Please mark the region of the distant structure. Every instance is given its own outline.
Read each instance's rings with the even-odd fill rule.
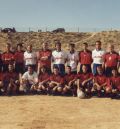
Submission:
[[[39,28],[38,32],[42,32],[41,28],[40,30]]]
[[[58,29],[51,31],[54,33],[65,33],[65,29],[63,28],[56,28]]]
[[[13,27],[14,28],[7,28],[1,29],[1,32],[6,33],[11,33],[9,32],[15,33],[16,31],[17,30]]]

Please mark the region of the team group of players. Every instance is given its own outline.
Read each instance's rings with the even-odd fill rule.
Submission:
[[[116,52],[113,45],[109,44],[106,53],[101,47],[101,41],[95,41],[95,48],[92,52],[88,48],[88,43],[82,43],[83,50],[78,53],[75,49],[75,44],[70,44],[68,52],[63,51],[61,47],[62,47],[60,41],[55,42],[55,50],[51,51],[49,48],[49,44],[45,41],[42,45],[42,49],[35,53],[32,49],[32,45],[27,45],[25,52],[21,44],[17,44],[16,50],[11,52],[11,45],[6,43],[6,51],[0,55],[0,95],[7,95],[30,94],[38,94],[61,95],[70,95],[77,96],[80,92],[84,93],[85,97],[89,97],[96,96],[100,97],[104,96],[109,97],[115,97],[119,96],[120,90],[119,62],[120,58],[119,53]]]

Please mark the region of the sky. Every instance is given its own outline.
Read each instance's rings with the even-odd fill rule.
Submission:
[[[119,29],[120,27],[120,0],[0,0],[0,26],[3,27],[8,27],[27,28],[29,27],[34,28],[43,27],[56,28],[60,27],[71,28],[77,28],[79,27],[84,29],[97,28],[97,29],[102,28],[108,28]]]

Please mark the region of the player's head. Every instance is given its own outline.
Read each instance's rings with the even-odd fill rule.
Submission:
[[[59,41],[58,40],[55,44],[55,46],[56,50],[60,51],[61,49],[61,42]]]
[[[46,67],[44,66],[43,65],[40,69],[41,74],[42,73],[45,73],[46,71]]]
[[[69,47],[70,51],[74,51],[75,47],[75,44],[71,43],[70,43]]]
[[[103,74],[103,70],[102,66],[98,66],[97,69],[97,71],[98,75],[102,75]]]
[[[22,49],[22,44],[17,44],[17,51],[21,51]]]
[[[27,47],[27,51],[30,52],[32,52],[32,45],[30,43]]]
[[[53,69],[53,73],[56,75],[60,74],[59,73],[59,68],[58,67],[54,67]]]
[[[11,48],[11,46],[8,42],[5,47],[6,47],[6,51],[8,51],[9,52]]]
[[[13,64],[9,64],[8,67],[8,71],[11,72],[14,70]]]
[[[34,72],[32,65],[29,65],[28,68],[28,72],[29,74],[33,74],[33,70]]]
[[[82,47],[83,45],[83,50],[87,50],[88,46],[88,43],[87,42],[83,43]]]
[[[48,42],[44,42],[42,45],[43,50],[47,50],[48,48]]]
[[[89,68],[85,65],[82,65],[82,71],[83,73],[87,73],[88,69]]]
[[[113,52],[114,50],[114,45],[110,44],[108,44],[108,52]]]
[[[71,72],[71,66],[67,66],[66,69],[67,74],[70,74]]]
[[[115,76],[113,77],[117,76],[118,72],[117,69],[112,69],[112,76]]]
[[[97,40],[99,41],[96,41],[95,46],[96,44],[96,49],[99,50],[101,49],[101,41]]]

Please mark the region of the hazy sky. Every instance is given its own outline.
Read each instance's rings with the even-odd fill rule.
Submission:
[[[9,26],[13,26],[22,28],[23,27],[66,27],[70,28],[72,27],[93,28],[120,28],[120,0],[0,0],[0,26],[6,27]]]

